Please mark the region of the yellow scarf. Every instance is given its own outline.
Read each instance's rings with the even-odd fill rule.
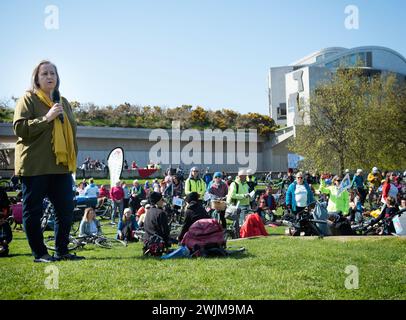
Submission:
[[[52,139],[53,149],[56,156],[56,163],[57,165],[61,164],[67,166],[70,172],[76,173],[76,154],[75,150],[73,133],[71,125],[69,119],[64,112],[64,122],[62,123],[58,117],[54,119],[54,126],[53,130]],[[35,93],[42,102],[50,108],[54,105],[54,104],[45,92],[39,89]]]

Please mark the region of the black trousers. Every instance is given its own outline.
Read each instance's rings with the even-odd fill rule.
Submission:
[[[54,227],[56,251],[57,255],[63,255],[68,253],[69,235],[73,218],[73,207],[74,209],[72,190],[73,182],[71,174],[53,174],[49,175],[44,175],[28,177],[22,177],[23,217],[23,223],[28,241],[33,254],[36,259],[48,253],[44,243],[43,235],[41,229],[40,220],[43,214],[43,198],[48,197],[55,209],[55,227]]]

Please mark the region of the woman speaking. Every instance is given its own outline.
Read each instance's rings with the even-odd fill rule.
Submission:
[[[73,217],[73,207],[72,178],[71,173],[76,171],[77,144],[76,139],[76,126],[71,106],[65,98],[59,96],[59,87],[60,81],[56,66],[49,61],[42,61],[35,68],[32,75],[32,87],[18,100],[15,110],[13,122],[13,129],[18,138],[15,151],[15,173],[21,177],[23,201],[23,223],[28,241],[34,256],[34,262],[52,262],[56,260],[75,260],[84,258],[68,253],[69,234]],[[48,253],[43,241],[40,221],[42,214],[43,200],[47,196],[54,206],[56,214],[54,231],[55,235],[56,254],[52,257]]]

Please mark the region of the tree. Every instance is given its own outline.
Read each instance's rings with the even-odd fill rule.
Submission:
[[[398,155],[406,152],[405,135],[406,125],[405,116],[406,90],[404,82],[396,80],[394,75],[371,75],[359,68],[339,69],[333,74],[330,82],[319,85],[311,95],[305,106],[301,106],[304,118],[310,119],[310,124],[296,127],[296,138],[289,144],[289,148],[306,159],[302,165],[324,170],[343,173],[346,168],[355,168],[359,167],[370,168],[374,166],[387,169],[399,169],[405,166],[405,158]]]

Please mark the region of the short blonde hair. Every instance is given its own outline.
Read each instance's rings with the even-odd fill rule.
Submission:
[[[42,60],[34,69],[32,74],[31,83],[31,92],[34,92],[40,89],[39,80],[39,70],[42,65],[50,64],[51,65],[54,67],[57,78],[57,82],[55,88],[55,90],[59,90],[60,80],[56,65],[48,60]]]

